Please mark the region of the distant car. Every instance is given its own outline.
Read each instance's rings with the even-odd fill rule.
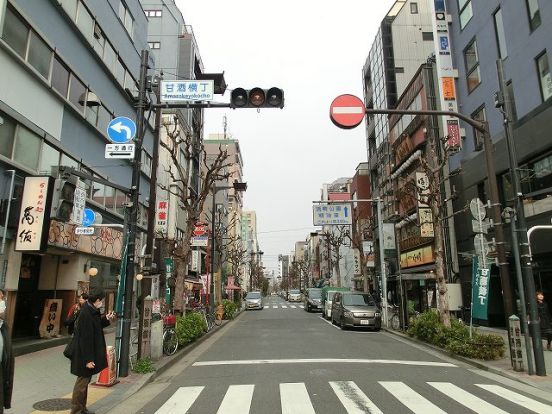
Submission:
[[[262,298],[261,292],[257,291],[250,291],[252,292],[248,292],[245,298],[246,306],[246,310],[255,309],[263,309]]]
[[[304,300],[304,310],[308,312],[315,310],[319,311],[322,310],[321,300],[322,296],[322,288],[308,288],[305,293]]]
[[[334,294],[331,312],[331,317],[332,323],[337,324],[343,329],[350,327],[366,327],[371,328],[377,331],[381,330],[381,312],[372,296],[368,293],[356,292],[337,292]]]
[[[291,289],[293,290],[289,290],[288,299],[286,299],[290,302],[301,302],[302,298],[302,294],[301,294],[300,290],[296,289]]]

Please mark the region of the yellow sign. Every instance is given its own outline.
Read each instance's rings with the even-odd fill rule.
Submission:
[[[407,252],[401,254],[400,263],[401,268],[408,268],[430,263],[434,262],[433,251],[433,246],[430,245],[417,249]]]
[[[442,86],[443,96],[445,100],[454,100],[456,99],[455,90],[454,78],[452,77],[443,77],[442,80]]]

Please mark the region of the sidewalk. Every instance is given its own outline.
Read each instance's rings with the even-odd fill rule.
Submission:
[[[14,389],[11,410],[5,410],[5,414],[47,414],[65,414],[70,412],[70,400],[76,377],[70,373],[70,361],[63,356],[64,344],[15,357],[15,368]],[[130,372],[128,377],[119,379],[119,383],[109,388],[94,386],[89,386],[88,403],[90,409],[99,413],[106,413],[115,405],[132,395],[153,378],[161,373],[187,354],[192,349],[214,333],[225,327],[230,322],[225,320],[221,326],[217,327],[194,342],[188,345],[170,357],[164,356],[155,363],[156,371],[149,374],[138,374]],[[116,334],[112,331],[105,334],[107,345],[114,345]],[[95,382],[94,376],[91,383]]]
[[[448,356],[471,365],[477,368],[491,372],[526,384],[537,388],[547,392],[552,393],[552,351],[547,351],[544,345],[544,356],[547,376],[528,375],[527,370],[527,356],[525,350],[525,343],[522,336],[523,361],[525,372],[520,372],[514,371],[511,364],[508,340],[508,334],[506,330],[486,327],[479,327],[475,329],[482,333],[490,333],[502,336],[504,340],[506,348],[506,353],[504,358],[497,360],[493,360],[487,361],[483,360],[479,360],[453,355],[442,349],[418,340],[407,335],[401,332],[395,331],[389,328],[383,328],[388,332],[400,336],[409,340],[428,347],[443,353]]]

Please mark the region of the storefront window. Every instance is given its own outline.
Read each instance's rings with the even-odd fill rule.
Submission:
[[[15,135],[16,125],[15,121],[0,111],[0,154],[5,156],[11,158],[13,148],[13,144]]]

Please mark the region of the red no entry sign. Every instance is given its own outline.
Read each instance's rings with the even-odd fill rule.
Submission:
[[[202,223],[196,223],[193,232],[193,236],[202,236],[206,234],[207,233],[206,224]]]
[[[344,129],[349,129],[354,128],[362,122],[365,114],[365,107],[363,101],[359,98],[353,95],[347,94],[338,96],[334,99],[330,107],[330,117],[333,123],[337,126]]]

